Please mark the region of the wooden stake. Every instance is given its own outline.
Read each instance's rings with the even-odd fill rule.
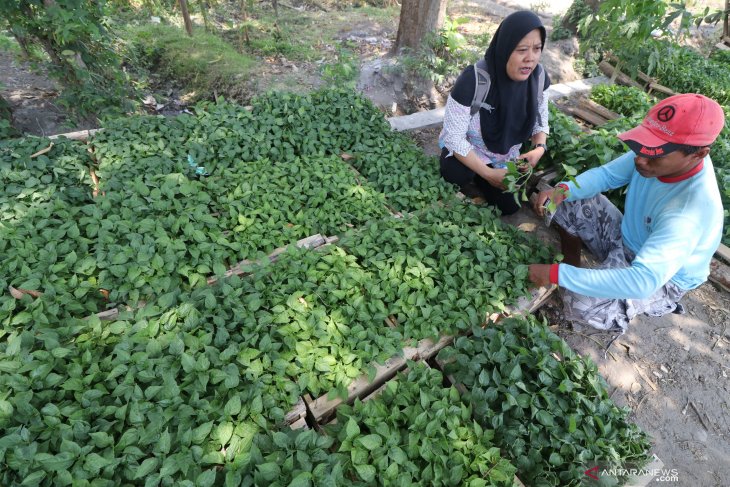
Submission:
[[[193,35],[192,26],[192,22],[189,13],[187,4],[187,0],[179,0],[180,8],[181,6],[181,11],[184,21],[187,34],[192,37]]]
[[[31,159],[47,153],[53,148],[54,144],[52,141],[49,146],[46,148],[38,151],[30,156]]]

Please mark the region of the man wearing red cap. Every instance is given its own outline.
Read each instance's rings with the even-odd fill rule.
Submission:
[[[565,182],[539,194],[535,206],[536,212],[542,216],[547,198],[559,205],[553,220],[558,224],[564,261],[558,265],[532,264],[529,269],[530,280],[538,285],[557,284],[562,288],[565,315],[567,319],[601,329],[624,332],[632,318],[641,313],[656,316],[681,311],[678,301],[688,291],[705,282],[709,273],[709,263],[720,242],[723,222],[723,207],[709,151],[724,125],[724,110],[714,101],[700,94],[683,94],[669,97],[653,107],[639,126],[619,135],[631,151],[600,167],[584,172],[576,178],[577,184]],[[624,215],[600,193],[627,185]],[[597,269],[580,268],[581,244],[585,244],[601,263]]]

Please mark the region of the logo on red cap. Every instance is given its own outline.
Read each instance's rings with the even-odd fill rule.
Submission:
[[[657,113],[657,119],[663,122],[667,122],[673,118],[676,112],[675,107],[671,105],[666,106],[661,108]]]

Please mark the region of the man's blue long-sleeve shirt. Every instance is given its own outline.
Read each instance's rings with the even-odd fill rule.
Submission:
[[[663,182],[656,178],[645,178],[636,171],[634,163],[635,154],[630,151],[607,164],[584,173],[575,178],[580,186],[566,182],[570,189],[568,201],[589,198],[605,191],[628,185],[622,229],[624,244],[637,255],[629,267],[610,269],[587,269],[561,264],[559,270],[559,285],[583,295],[603,298],[640,299],[649,297],[670,280],[683,289],[690,290],[705,282],[709,273],[709,263],[721,240],[723,221],[723,206],[710,156],[704,158],[702,170],[690,177],[676,182]]]

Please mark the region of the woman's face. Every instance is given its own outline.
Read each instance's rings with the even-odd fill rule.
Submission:
[[[517,45],[508,60],[506,67],[506,72],[510,79],[514,81],[526,81],[539,62],[542,52],[542,41],[539,29],[536,28],[528,33]]]

